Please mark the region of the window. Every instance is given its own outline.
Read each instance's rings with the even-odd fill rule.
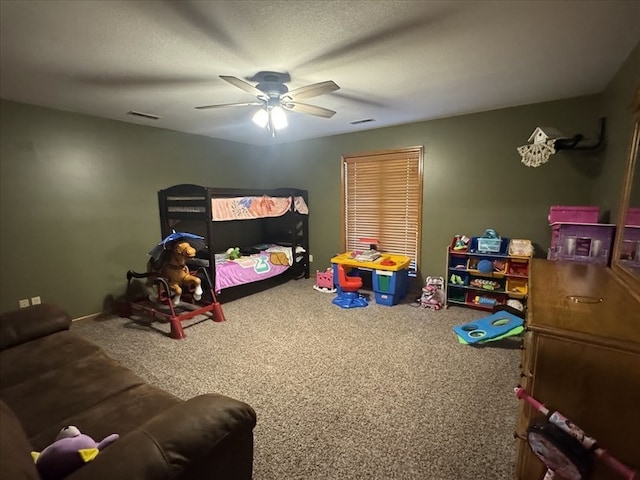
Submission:
[[[408,256],[412,259],[410,269],[416,272],[420,261],[420,251],[422,198],[423,147],[411,147],[402,149],[343,156],[342,183],[343,211],[343,245],[344,251],[368,249],[368,244],[360,242],[360,239],[373,237],[378,239],[381,250]]]

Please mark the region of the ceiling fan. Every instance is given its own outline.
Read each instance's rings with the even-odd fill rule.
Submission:
[[[236,77],[220,75],[220,78],[237,87],[256,96],[256,101],[251,102],[195,106],[199,110],[239,106],[261,106],[254,116],[253,121],[261,127],[266,127],[275,137],[275,130],[286,127],[287,122],[284,110],[288,110],[312,115],[325,118],[330,118],[337,112],[321,107],[299,102],[298,100],[317,96],[339,90],[339,86],[334,81],[326,81],[303,86],[290,91],[285,83],[290,82],[290,75],[286,73],[263,71],[258,73],[248,80],[258,82],[255,86]]]

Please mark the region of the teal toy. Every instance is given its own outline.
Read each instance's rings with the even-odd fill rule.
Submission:
[[[498,340],[503,338],[521,333],[524,329],[524,319],[507,311],[499,311],[491,315],[478,320],[454,327],[453,330],[459,338],[460,343],[469,344],[475,344]]]

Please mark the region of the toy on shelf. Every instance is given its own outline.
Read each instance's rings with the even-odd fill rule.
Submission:
[[[486,259],[482,259],[477,262],[476,269],[480,272],[485,274],[489,274],[493,272],[493,265],[491,261]]]
[[[507,267],[507,262],[504,260],[493,260],[492,263],[492,268],[493,273],[498,273],[502,274],[506,273]]]
[[[474,270],[484,275],[489,276],[496,274],[502,275],[506,273],[508,262],[502,259],[482,258],[475,258],[470,258],[467,266],[469,270]]]
[[[518,297],[522,296],[523,297],[528,294],[528,283],[527,279],[521,278],[511,278],[511,277],[507,279],[506,286],[506,291],[509,293],[514,294]]]
[[[335,293],[336,291],[333,278],[333,269],[330,267],[323,271],[316,271],[316,284],[312,287],[316,290],[325,293]]]
[[[533,256],[534,250],[531,240],[527,239],[511,239],[509,245],[509,255],[516,256],[529,257]]]
[[[455,235],[453,240],[452,243],[452,250],[457,251],[466,251],[470,240],[468,236],[462,235]]]
[[[497,304],[497,300],[494,298],[482,296],[475,296],[473,301],[477,304],[488,306],[494,306]]]
[[[508,299],[506,305],[511,308],[512,308],[521,312],[524,312],[524,305],[520,300],[516,299],[510,299],[512,298]]]
[[[443,277],[430,277],[425,280],[425,285],[422,289],[422,294],[420,300],[420,306],[424,308],[430,308],[434,310],[439,310],[445,307],[444,288],[445,281]]]
[[[98,443],[91,437],[82,433],[76,426],[67,426],[60,431],[53,443],[48,446],[41,452],[32,452],[36,467],[42,480],[61,480],[85,464],[95,459],[100,452],[118,439],[119,434],[111,434]]]
[[[525,262],[520,262],[513,260],[509,262],[508,269],[508,274],[516,276],[528,277],[528,271],[529,267],[528,262],[524,261]]]
[[[483,236],[477,238],[477,251],[485,253],[499,253],[501,249],[502,244],[502,240],[500,236],[495,230],[490,228],[491,229],[486,229]]]
[[[496,281],[482,278],[475,278],[470,281],[469,285],[474,287],[481,288],[487,290],[495,290],[501,287],[500,283]]]

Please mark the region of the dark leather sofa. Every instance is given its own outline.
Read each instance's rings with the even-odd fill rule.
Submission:
[[[0,479],[39,479],[30,451],[40,451],[54,440],[60,429],[68,425],[75,425],[83,432],[98,441],[112,433],[118,433],[121,437],[95,458],[68,476],[68,480],[182,479],[250,479],[252,475],[253,449],[253,431],[256,421],[255,411],[245,403],[218,394],[204,394],[185,401],[148,383],[107,355],[96,345],[70,331],[71,319],[63,309],[54,305],[43,304],[1,314],[0,322]]]

